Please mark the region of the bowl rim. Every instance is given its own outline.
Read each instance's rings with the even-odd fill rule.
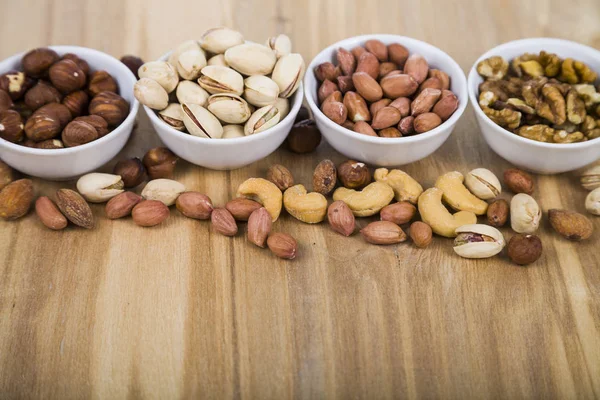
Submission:
[[[459,101],[459,106],[449,119],[443,122],[437,127],[424,133],[396,138],[374,137],[358,133],[337,124],[329,119],[320,109],[316,104],[315,99],[316,93],[314,94],[309,92],[309,85],[305,83],[305,96],[313,114],[318,114],[321,118],[326,126],[350,138],[360,140],[368,143],[379,144],[386,144],[415,143],[427,140],[438,135],[443,135],[446,129],[454,125],[460,118],[464,112],[469,102],[468,95],[467,80],[464,72],[458,63],[448,54],[438,47],[423,41],[406,36],[390,34],[367,34],[350,37],[339,41],[332,44],[319,52],[313,59],[307,68],[304,80],[314,79],[316,82],[316,77],[310,74],[316,66],[318,58],[326,53],[331,53],[338,48],[344,46],[349,42],[360,41],[366,41],[370,39],[388,39],[396,41],[401,44],[408,43],[427,48],[432,51],[439,52],[442,56],[447,58],[450,64],[459,74],[459,78],[457,84],[463,88],[466,96],[466,101]]]
[[[163,127],[165,133],[171,134],[174,138],[183,140],[191,143],[204,144],[208,144],[216,146],[234,146],[240,144],[250,143],[254,141],[266,139],[268,135],[274,135],[278,132],[276,128],[282,128],[284,122],[288,122],[293,117],[294,121],[303,101],[304,87],[302,80],[295,92],[287,99],[290,103],[290,109],[285,118],[281,120],[274,126],[264,131],[242,137],[228,138],[223,140],[219,139],[206,138],[192,135],[175,129],[162,121],[154,110],[144,105],[143,106],[144,110],[153,124]],[[172,51],[169,51],[156,60],[158,61],[167,61]]]
[[[130,123],[136,118],[139,107],[139,101],[133,96],[133,100],[130,104],[130,110],[128,115],[124,121],[113,130],[104,136],[91,142],[81,145],[67,148],[55,149],[42,149],[32,148],[13,143],[3,139],[0,140],[0,145],[10,150],[14,150],[21,153],[32,155],[57,156],[63,156],[72,154],[99,146],[112,140],[117,136],[123,134],[126,129],[124,126]],[[120,72],[127,72],[130,76],[131,86],[130,90],[133,90],[133,85],[136,81],[135,76],[121,61],[110,55],[99,50],[81,46],[63,45],[50,45],[45,47],[52,49],[60,53],[73,53],[78,55],[78,52],[82,52],[92,53],[99,57],[107,59],[108,62],[114,63],[114,68],[123,70]],[[0,61],[0,66],[13,62],[23,57],[29,50],[15,54]]]
[[[546,45],[551,45],[558,44],[567,45],[578,51],[588,52],[591,56],[596,57],[600,61],[600,51],[586,45],[572,41],[558,38],[540,37],[536,38],[531,38],[521,39],[505,42],[487,51],[477,58],[470,69],[468,77],[468,94],[476,114],[480,120],[485,122],[488,126],[492,126],[498,132],[516,142],[534,146],[538,148],[553,149],[579,149],[600,143],[600,138],[597,138],[583,142],[573,143],[546,143],[522,137],[503,128],[495,123],[484,113],[479,105],[477,98],[477,88],[474,81],[479,77],[476,68],[478,63],[484,59],[515,45],[524,44],[528,44],[535,45],[539,50]]]

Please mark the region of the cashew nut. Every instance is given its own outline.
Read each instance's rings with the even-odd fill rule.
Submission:
[[[380,168],[375,170],[374,179],[379,182],[382,182],[390,186],[393,190],[397,201],[408,201],[413,204],[417,204],[418,199],[423,191],[422,186],[413,178],[402,170],[396,169],[389,171],[385,168]]]
[[[365,187],[362,191],[358,191],[341,187],[334,192],[333,197],[334,201],[340,200],[347,204],[355,216],[360,217],[365,217],[373,215],[380,211],[382,208],[390,203],[394,196],[394,192],[390,186],[384,183],[378,182],[373,182]]]
[[[321,194],[317,192],[308,193],[304,186],[300,184],[288,188],[284,193],[283,198],[283,205],[290,215],[303,222],[308,223],[317,223],[322,222],[326,214],[327,206],[327,199]]]
[[[488,203],[478,198],[469,191],[463,183],[464,177],[460,172],[454,171],[440,176],[435,183],[435,187],[441,189],[443,193],[443,198],[453,209],[463,211],[469,211],[478,215],[483,215],[487,212]]]
[[[456,229],[464,225],[477,224],[477,218],[475,214],[469,211],[462,211],[452,214],[445,208],[442,202],[443,191],[436,187],[427,190],[419,197],[418,206],[419,212],[423,221],[432,227],[433,232],[439,235],[452,238],[457,236]]]
[[[274,183],[262,178],[249,178],[238,187],[237,196],[247,198],[258,202],[264,206],[271,216],[273,223],[277,220],[280,214],[282,206],[282,194],[278,187]]]

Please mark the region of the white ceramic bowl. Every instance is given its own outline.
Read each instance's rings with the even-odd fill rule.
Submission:
[[[133,95],[133,86],[135,82],[135,77],[123,63],[108,54],[92,49],[74,46],[48,46],[60,54],[73,53],[86,60],[92,70],[107,70],[118,83],[120,95],[130,103],[130,113],[122,124],[105,136],[92,142],[76,147],[61,149],[36,149],[14,144],[0,138],[0,158],[9,165],[17,170],[29,175],[51,180],[65,180],[74,178],[97,169],[114,158],[125,145],[132,131],[139,106],[138,102]],[[13,70],[21,70],[20,60],[25,53],[21,53],[8,58],[0,62],[0,74]]]
[[[159,119],[155,111],[145,106],[144,109],[162,142],[178,156],[193,164],[215,170],[230,170],[243,167],[266,157],[278,148],[286,138],[292,127],[303,100],[302,83],[289,99],[290,105],[289,114],[275,126],[260,133],[238,138],[220,139],[212,139],[194,136],[174,129]],[[171,53],[167,53],[159,59],[165,61]]]
[[[429,156],[443,144],[452,132],[456,123],[466,108],[468,101],[466,81],[465,75],[459,66],[448,54],[429,44],[418,40],[402,36],[382,34],[374,34],[354,37],[337,42],[323,50],[316,56],[308,67],[304,81],[306,98],[319,129],[331,146],[347,157],[373,165],[380,166],[397,166],[411,163]],[[459,107],[450,118],[438,127],[428,132],[412,136],[399,138],[382,138],[366,136],[347,129],[335,123],[325,116],[318,107],[317,98],[317,92],[319,84],[314,74],[315,67],[324,62],[334,62],[336,50],[341,47],[349,50],[357,46],[362,45],[369,39],[377,39],[386,44],[399,43],[406,47],[412,54],[416,53],[425,57],[431,67],[441,69],[451,77],[451,89],[457,96],[459,100]]]
[[[526,52],[537,53],[542,50],[556,54],[563,58],[570,57],[588,64],[594,71],[600,72],[600,51],[574,42],[559,39],[539,38],[532,38],[505,43],[490,50],[481,56],[473,65],[468,77],[469,96],[482,134],[485,140],[495,153],[518,167],[540,174],[555,174],[575,170],[600,159],[600,139],[596,139],[585,142],[568,144],[543,143],[522,137],[504,129],[496,124],[485,115],[478,104],[478,86],[483,80],[476,70],[477,64],[482,60],[492,56],[502,56],[508,61]]]

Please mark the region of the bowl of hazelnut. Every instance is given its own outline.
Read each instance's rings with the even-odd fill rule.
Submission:
[[[504,43],[484,53],[474,64],[469,74],[468,85],[469,94],[482,135],[490,147],[500,156],[520,168],[543,174],[555,174],[575,170],[592,163],[600,158],[600,81],[597,76],[600,71],[600,51],[584,45],[560,39],[542,38],[533,38]]]
[[[458,64],[447,54],[434,46],[415,39],[396,35],[374,34],[354,37],[337,42],[320,52],[308,66],[304,81],[305,95],[319,129],[328,142],[339,152],[350,158],[376,166],[397,166],[412,163],[428,156],[440,147],[450,135],[468,103],[466,78]]]
[[[87,48],[72,46],[50,46],[15,55],[0,62],[0,158],[15,169],[29,175],[52,180],[67,180],[95,170],[112,159],[124,146],[132,131],[139,104],[133,95],[133,88],[136,78],[124,63],[102,52]]]

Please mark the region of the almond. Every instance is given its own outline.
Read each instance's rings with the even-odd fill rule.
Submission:
[[[357,72],[352,75],[352,79],[356,90],[364,99],[370,102],[374,102],[379,100],[382,98],[383,94],[382,88],[379,84],[375,79],[365,72]]]
[[[320,193],[325,196],[332,192],[336,185],[337,181],[337,171],[335,165],[331,160],[325,159],[320,162],[315,169],[313,175],[313,191]]]
[[[418,133],[423,133],[432,130],[438,126],[442,123],[441,119],[438,115],[434,113],[428,112],[429,113],[424,113],[417,116],[414,120],[414,130]]]
[[[33,201],[34,193],[32,181],[28,179],[19,179],[5,186],[0,193],[0,217],[1,217],[7,220],[15,220],[25,215],[29,210]]]
[[[431,88],[427,88],[422,91],[411,103],[411,115],[415,117],[421,114],[429,112],[437,102],[441,95],[441,90]]]
[[[403,201],[388,205],[381,209],[380,213],[380,217],[382,221],[387,221],[392,222],[398,225],[406,224],[412,220],[416,213],[416,207],[412,204],[406,201]]]
[[[331,120],[336,123],[340,125],[346,121],[347,117],[348,111],[345,105],[340,102],[331,101],[329,102],[325,102],[322,108],[323,113]]]
[[[345,93],[351,90],[355,89],[353,81],[351,76],[341,76],[337,78],[337,83],[338,87],[341,92],[341,93]]]
[[[429,67],[427,62],[423,56],[416,54],[412,54],[414,55],[409,56],[405,64],[404,68],[404,72],[413,77],[419,85],[428,77]]]
[[[361,96],[356,93],[352,91],[348,91],[344,96],[343,103],[346,107],[348,111],[348,118],[354,122],[361,121],[371,121],[371,116],[367,104]]]
[[[332,203],[328,208],[327,215],[329,224],[333,230],[345,236],[351,236],[355,229],[355,218],[349,207],[343,201],[339,200]]]
[[[44,225],[50,229],[55,230],[59,230],[64,229],[67,225],[67,220],[63,214],[59,210],[53,202],[47,196],[42,196],[36,200],[35,206],[35,210],[40,220]]]
[[[432,239],[432,231],[431,227],[427,224],[421,221],[417,221],[412,223],[409,229],[410,236],[416,246],[420,248],[425,248],[431,243]]]
[[[288,259],[295,259],[297,252],[297,243],[295,239],[291,236],[287,234],[278,232],[270,235],[267,240],[267,245],[272,252],[277,256],[281,258]]]
[[[56,193],[56,202],[60,210],[70,222],[78,226],[88,229],[92,229],[94,226],[94,220],[92,212],[88,204],[80,194],[70,189],[59,189]]]
[[[132,211],[132,218],[135,223],[140,226],[147,227],[155,226],[161,223],[169,217],[169,209],[163,202],[156,200],[144,200],[137,204]]]
[[[294,185],[294,179],[291,173],[287,168],[282,165],[278,164],[274,164],[267,170],[266,179],[272,182],[282,191],[284,191],[288,188]]]
[[[507,188],[516,194],[521,193],[532,194],[534,190],[534,182],[532,177],[527,173],[521,170],[517,169],[509,169],[504,172],[504,182]]]
[[[364,239],[369,243],[381,245],[393,244],[403,242],[407,239],[406,235],[402,229],[397,225],[388,221],[377,221],[369,224],[364,228],[360,232]]]
[[[355,132],[369,136],[372,136],[377,137],[378,135],[368,123],[364,121],[359,121],[354,124],[354,129],[353,127],[354,132]]]
[[[0,191],[14,180],[14,174],[12,168],[2,161],[0,159]]]
[[[554,209],[550,209],[548,212],[548,218],[554,230],[567,239],[575,241],[587,240],[593,233],[593,224],[587,217],[582,214],[573,211]]]
[[[374,79],[377,79],[379,76],[379,62],[375,56],[371,53],[365,51],[358,59],[357,66],[355,72],[362,72],[366,73]]]
[[[398,124],[401,119],[401,114],[399,110],[394,107],[388,106],[381,109],[373,116],[373,120],[371,124],[372,128],[376,130],[387,128]]]
[[[272,224],[272,220],[270,215],[267,210],[263,206],[253,212],[250,216],[248,220],[248,240],[261,248],[265,248],[265,243],[269,234],[271,230]]]
[[[399,97],[408,97],[415,93],[418,88],[419,84],[414,78],[409,75],[405,74],[396,74],[394,75],[388,75],[382,79],[380,83],[383,91],[386,97],[395,99]]]
[[[366,41],[364,46],[367,51],[375,55],[380,62],[384,62],[388,60],[388,49],[384,43],[380,41],[375,39],[370,40]]]
[[[342,71],[343,75],[351,75],[354,73],[356,66],[356,60],[353,54],[345,49],[340,48],[337,50],[336,57],[339,65]]]
[[[204,220],[209,218],[213,210],[213,205],[211,199],[202,193],[190,191],[182,193],[176,200],[176,207],[180,213],[189,218]]]
[[[403,46],[394,42],[393,44],[388,45],[388,53],[390,61],[395,63],[399,68],[403,68],[409,55],[409,51]]]
[[[321,85],[318,90],[317,96],[318,95],[319,104],[322,104],[333,92],[338,91],[338,87],[335,83],[331,82],[333,81],[325,80]]]
[[[142,197],[132,192],[123,192],[114,197],[108,201],[105,207],[105,214],[107,218],[112,219],[117,219],[125,217],[131,214],[132,210],[138,203],[142,201]]]
[[[459,103],[457,96],[450,92],[450,94],[443,97],[435,104],[432,111],[440,117],[442,121],[446,121],[455,112],[458,107]]]
[[[237,234],[238,230],[235,220],[233,216],[227,209],[223,208],[217,208],[212,211],[211,217],[211,222],[214,229],[219,233],[226,236],[234,236]]]
[[[226,210],[230,212],[234,219],[240,221],[247,221],[253,211],[262,207],[260,203],[249,199],[243,198],[237,198],[228,202],[225,206]]]

